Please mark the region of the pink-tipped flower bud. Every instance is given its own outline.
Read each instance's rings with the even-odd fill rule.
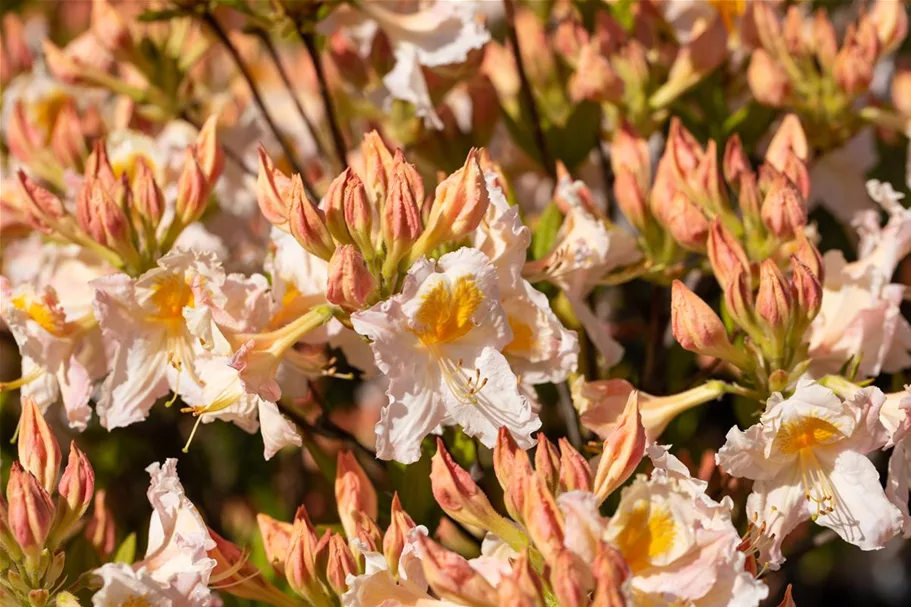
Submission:
[[[499,604],[514,607],[545,607],[546,603],[544,598],[542,582],[530,562],[527,550],[520,553],[518,558],[514,561],[511,574],[502,577],[497,589],[498,593]]]
[[[207,188],[211,191],[223,171],[225,162],[225,154],[217,135],[218,115],[212,115],[206,120],[197,137],[194,148],[194,152],[207,183]]]
[[[617,75],[607,57],[602,55],[597,41],[593,40],[584,45],[579,53],[577,69],[570,78],[568,88],[570,99],[576,103],[585,100],[595,102],[615,102],[622,98],[625,87],[623,80]]]
[[[157,227],[161,220],[165,209],[165,200],[164,195],[157,183],[153,171],[144,157],[139,157],[136,161],[136,176],[132,185],[133,195],[133,205],[140,217],[153,229]]]
[[[760,266],[760,284],[756,299],[755,307],[757,315],[763,319],[776,338],[781,339],[787,332],[790,324],[792,313],[792,302],[790,286],[775,262],[771,259],[765,259]]]
[[[8,522],[11,533],[24,554],[30,558],[37,558],[44,548],[50,530],[53,523],[55,510],[49,494],[34,475],[23,468],[19,462],[14,462],[11,467],[7,489],[8,511]]]
[[[627,596],[626,583],[632,574],[621,553],[605,542],[601,542],[598,553],[592,566],[593,577],[595,578],[595,590],[591,605],[595,607],[627,607],[628,603]]]
[[[361,151],[364,161],[364,182],[367,195],[372,203],[382,208],[386,197],[393,174],[394,159],[392,154],[378,133],[374,130],[367,133],[361,144]]]
[[[369,302],[371,296],[376,292],[377,284],[376,278],[371,274],[359,250],[353,245],[343,245],[336,249],[329,262],[327,287],[326,296],[328,301],[350,311],[361,309]]]
[[[771,233],[784,240],[791,240],[807,223],[807,212],[805,200],[798,189],[790,179],[781,172],[774,179],[763,201],[761,209],[761,216],[764,224]]]
[[[53,492],[57,479],[62,458],[59,445],[43,416],[34,399],[30,397],[23,397],[18,440],[18,457],[19,461],[25,469],[33,474],[49,494]]]
[[[85,138],[74,100],[68,98],[58,113],[52,129],[50,140],[50,146],[57,160],[64,166],[72,166],[77,167],[81,165],[88,152]]]
[[[703,211],[683,193],[678,191],[673,194],[669,207],[664,211],[666,215],[664,219],[666,228],[677,243],[687,250],[698,252],[705,252],[709,229],[709,223]]]
[[[415,523],[402,507],[397,492],[393,495],[390,514],[390,523],[383,537],[383,553],[393,575],[398,575],[398,564],[406,543],[409,531],[415,527]]]
[[[423,534],[417,534],[417,538],[424,572],[430,587],[440,598],[462,604],[484,606],[497,604],[495,589],[469,563],[465,558],[444,548]]]
[[[256,188],[256,195],[259,208],[267,220],[272,224],[287,232],[291,229],[288,225],[289,207],[286,196],[291,184],[290,179],[283,173],[275,167],[271,158],[267,153],[264,147],[260,145],[258,150],[259,158],[259,170]]]
[[[812,274],[819,280],[820,284],[825,284],[825,266],[823,258],[816,246],[810,242],[803,230],[800,230],[797,234],[796,238],[798,245],[793,253],[796,258],[809,269]]]
[[[650,185],[651,171],[649,153],[647,143],[643,138],[637,137],[629,127],[623,126],[615,135],[611,149],[611,163],[615,176],[614,193],[621,210],[627,218],[641,233],[647,225],[649,213],[646,198]]]
[[[563,518],[552,493],[546,485],[545,478],[536,474],[528,478],[527,493],[523,507],[523,523],[534,545],[542,554],[546,562],[552,566],[563,547],[565,535]]]
[[[750,275],[750,262],[746,253],[734,234],[723,225],[720,220],[714,219],[711,225],[707,241],[707,247],[709,260],[718,283],[725,289],[730,282],[732,277],[738,270],[743,271],[746,275]]]
[[[819,312],[822,303],[823,289],[819,280],[809,267],[802,263],[796,256],[791,255],[792,279],[791,287],[795,313],[798,317],[795,322],[795,333],[802,334]]]
[[[876,30],[881,55],[889,54],[901,45],[908,33],[908,26],[909,20],[906,6],[901,2],[897,2],[893,0],[877,0],[869,14],[870,19]]]
[[[357,576],[359,572],[356,559],[342,536],[338,534],[332,534],[329,541],[328,552],[328,559],[326,575],[329,586],[336,595],[341,596],[348,590],[347,580],[349,576]]]
[[[44,143],[44,138],[40,130],[28,120],[24,101],[20,99],[14,102],[10,115],[7,133],[7,144],[11,154],[22,163],[28,163],[32,158],[34,154]]]
[[[638,392],[632,391],[629,396],[623,411],[614,429],[603,444],[603,451],[593,483],[595,494],[600,504],[632,475],[645,453],[646,435],[639,409]]]
[[[293,529],[293,524],[279,521],[261,512],[257,517],[257,522],[263,542],[264,549],[268,562],[278,571],[283,573],[285,561]]]
[[[774,135],[766,152],[765,161],[779,171],[784,171],[789,155],[790,150],[800,159],[806,161],[809,154],[809,145],[806,135],[799,118],[794,114],[788,114],[784,118]]]
[[[687,183],[698,167],[705,153],[695,137],[686,129],[678,118],[674,117],[671,122],[665,154],[670,160],[670,165],[677,180],[682,183]]]
[[[327,229],[338,244],[354,244],[349,231],[345,216],[345,202],[349,190],[353,187],[360,188],[363,192],[363,184],[351,168],[348,167],[334,179],[330,183],[322,203],[325,213]]]
[[[328,562],[329,542],[331,532],[327,531],[322,538],[318,537],[305,512],[301,509],[296,517],[285,563],[285,576],[291,589],[298,595],[316,605],[330,604],[329,596],[320,579],[325,573]]]
[[[537,447],[535,455],[535,473],[543,479],[548,490],[552,492],[556,491],[559,485],[560,469],[560,456],[555,446],[546,437],[543,433],[538,433],[537,438]]]
[[[116,192],[106,187],[101,180],[85,181],[83,185],[84,194],[77,197],[77,203],[76,216],[81,228],[98,243],[113,250],[120,250],[127,245],[129,227],[123,209],[114,198]]]
[[[351,177],[346,185],[343,202],[343,212],[346,228],[353,242],[360,250],[365,260],[371,260],[376,256],[380,241],[380,227],[377,207],[369,201],[363,184],[358,176],[352,173]]]
[[[840,89],[849,95],[856,96],[867,91],[872,81],[879,44],[876,31],[872,23],[867,19],[862,18],[856,29],[849,27],[845,40],[834,61],[833,76],[836,83]]]
[[[755,334],[754,304],[750,276],[741,268],[736,268],[729,280],[728,284],[724,286],[724,300],[728,312],[737,324],[751,334]]]
[[[426,228],[422,238],[429,240],[420,252],[422,255],[440,244],[465,237],[476,229],[486,213],[489,203],[489,197],[483,173],[479,163],[477,149],[472,149],[463,167],[458,170],[438,185],[435,192],[435,197]]]
[[[710,356],[726,360],[743,369],[749,368],[752,362],[746,354],[732,345],[721,320],[711,307],[707,304],[680,281],[675,279],[672,286],[672,300],[671,304],[673,336],[683,348],[701,355]]]
[[[95,495],[95,478],[94,471],[86,455],[71,442],[67,465],[59,482],[58,491],[60,498],[58,502],[58,523],[55,529],[55,534],[63,534],[83,516]]]
[[[559,438],[560,458],[560,488],[564,491],[592,491],[593,481],[591,468],[585,458],[569,442],[566,438]]]
[[[559,605],[563,607],[584,607],[588,605],[588,593],[586,589],[586,573],[579,565],[577,556],[571,550],[565,549],[560,552],[551,569],[549,579]]]
[[[501,518],[494,510],[484,492],[480,489],[467,471],[457,465],[445,448],[442,440],[437,438],[437,451],[432,459],[432,468],[430,478],[434,497],[444,512],[462,524],[489,529],[495,526],[491,523],[499,523]]]
[[[66,211],[61,200],[47,190],[39,186],[21,170],[16,173],[21,195],[19,199],[27,220],[32,227],[46,233],[52,232],[57,220],[65,215]]]
[[[825,10],[821,6],[816,12],[814,17],[812,31],[813,46],[816,57],[820,64],[828,71],[832,68],[838,49],[835,29]]]
[[[383,211],[382,224],[382,232],[386,250],[386,256],[383,271],[390,275],[394,272],[400,261],[407,253],[423,231],[420,208],[424,197],[423,184],[413,165],[406,163],[398,151],[389,191]]]
[[[306,251],[327,261],[331,259],[336,248],[335,243],[328,229],[324,212],[308,199],[305,193],[300,175],[293,175],[287,194],[289,206],[288,222],[291,234]]]
[[[377,495],[371,482],[351,451],[343,450],[338,453],[335,487],[335,495],[342,524],[348,538],[356,536],[356,525],[352,514],[356,512],[375,520],[378,514]]]
[[[210,184],[196,154],[191,146],[188,146],[185,153],[184,167],[178,179],[178,188],[175,208],[176,214],[175,221],[179,221],[181,226],[186,226],[197,220],[206,208],[211,190]]]
[[[784,69],[768,52],[761,48],[755,50],[751,56],[747,72],[747,80],[751,91],[758,102],[771,107],[779,107],[783,105],[790,94],[791,88],[790,80]]]
[[[734,133],[726,142],[723,158],[723,173],[726,181],[733,186],[739,186],[740,178],[741,174],[753,172],[748,158],[744,150],[739,134]]]
[[[93,513],[86,526],[84,534],[86,538],[103,561],[107,560],[113,552],[116,546],[116,528],[114,518],[112,513],[106,504],[106,491],[99,489],[95,495]]]

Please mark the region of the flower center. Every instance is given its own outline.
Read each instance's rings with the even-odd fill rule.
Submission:
[[[514,316],[508,315],[508,322],[513,334],[513,339],[504,349],[504,353],[517,354],[530,354],[534,349],[536,342],[533,329],[527,324]]]
[[[161,320],[173,320],[182,318],[182,311],[185,306],[194,306],[194,298],[192,290],[182,276],[172,275],[165,278],[156,286],[150,300],[158,310],[156,317]]]
[[[629,511],[623,514],[624,526],[616,538],[617,546],[633,572],[644,570],[649,567],[654,559],[667,553],[673,548],[677,535],[676,524],[669,508],[653,507],[647,500],[638,500]]]
[[[151,607],[151,603],[146,599],[140,596],[130,596],[124,601],[120,603],[120,607]]]
[[[818,417],[804,417],[797,420],[785,423],[778,430],[775,439],[781,452],[791,455],[817,446],[829,444],[844,438],[844,436],[835,425]]]
[[[15,297],[10,301],[14,307],[28,315],[30,319],[34,321],[49,333],[57,337],[63,337],[66,333],[66,324],[63,313],[52,305],[45,305],[23,294]]]
[[[484,295],[470,276],[461,276],[452,287],[447,281],[440,281],[424,296],[421,306],[416,315],[416,321],[420,328],[414,332],[425,346],[449,343],[466,335],[474,326],[472,317],[484,299]]]

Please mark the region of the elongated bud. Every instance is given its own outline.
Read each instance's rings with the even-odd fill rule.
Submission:
[[[752,171],[750,163],[743,149],[742,143],[739,134],[734,133],[726,142],[723,158],[723,173],[727,182],[732,185],[739,185],[740,175]]]
[[[592,491],[593,481],[591,468],[585,459],[569,442],[566,438],[561,437],[559,441],[560,455],[560,487],[565,491]]]
[[[641,231],[645,229],[649,214],[646,198],[650,183],[650,162],[647,142],[642,137],[637,137],[629,127],[625,126],[617,131],[611,147],[611,162],[615,177],[614,192],[621,210],[634,227]]]
[[[839,88],[849,95],[854,96],[862,94],[868,89],[873,78],[874,64],[878,49],[878,41],[875,31],[870,22],[862,19],[856,31],[849,26],[844,43],[835,58],[833,72],[834,79]]]
[[[375,293],[377,285],[376,279],[370,272],[359,250],[353,245],[343,245],[335,250],[329,262],[326,296],[328,301],[338,305],[347,310],[357,310],[365,307],[371,295]]]
[[[362,183],[351,168],[349,166],[331,182],[325,196],[323,205],[325,210],[326,224],[331,235],[339,244],[353,244],[353,240],[349,231],[345,214],[345,202],[349,190],[356,182],[356,187],[363,189]]]
[[[407,539],[408,532],[416,525],[408,514],[402,508],[397,491],[393,497],[391,509],[390,523],[383,538],[383,553],[394,577],[398,574],[398,564]]]
[[[12,155],[23,164],[28,163],[37,149],[43,144],[43,137],[37,128],[28,120],[24,100],[16,100],[10,115],[7,137],[7,144]]]
[[[348,232],[366,260],[371,260],[375,257],[379,244],[379,238],[380,226],[376,206],[369,202],[361,179],[353,173],[346,186],[343,204],[344,217]]]
[[[678,191],[674,193],[666,219],[666,227],[673,237],[683,248],[697,252],[705,252],[709,229],[709,222],[701,209],[683,193]]]
[[[806,199],[809,195],[810,191],[810,185],[809,170],[805,162],[799,158],[793,150],[789,150],[785,162],[783,173],[795,186],[801,195],[802,199]]]
[[[165,203],[164,195],[157,183],[151,168],[144,157],[139,157],[136,162],[136,177],[133,184],[133,200],[135,209],[143,220],[153,227],[157,227],[164,213]]]
[[[552,565],[563,547],[564,537],[564,530],[563,519],[552,493],[548,488],[543,477],[536,474],[528,478],[527,489],[528,493],[523,506],[523,522],[534,544],[543,555],[547,563]]]
[[[102,560],[106,560],[114,552],[116,539],[116,529],[113,515],[106,504],[106,491],[99,489],[95,495],[93,512],[85,530],[85,537],[94,548]]]
[[[809,152],[809,144],[799,118],[794,114],[788,114],[782,121],[771,141],[765,155],[765,160],[779,171],[784,171],[789,149],[800,159],[806,162]]]
[[[45,189],[39,186],[21,170],[16,173],[22,196],[23,208],[32,226],[48,234],[57,220],[64,216],[66,212],[62,202],[54,195]]]
[[[504,491],[504,500],[507,510],[514,520],[521,521],[523,516],[523,511],[527,490],[528,479],[534,474],[527,452],[519,448],[506,427],[502,427],[499,431],[494,453],[494,463],[495,473],[500,484]]]
[[[750,278],[741,268],[737,268],[730,278],[730,282],[724,288],[724,299],[728,312],[738,325],[749,333],[753,334],[755,327],[753,295]]]
[[[822,285],[811,269],[801,262],[796,256],[791,255],[792,277],[792,296],[795,312],[798,316],[794,329],[797,334],[802,334],[816,316],[821,307],[823,292]]]
[[[527,550],[524,550],[514,562],[511,575],[503,576],[498,587],[498,597],[500,605],[508,605],[514,607],[544,607],[546,603],[543,596],[543,584],[530,563]]]
[[[762,231],[761,218],[761,197],[756,174],[752,172],[741,173],[739,180],[738,205],[743,216],[745,224],[752,230]]]
[[[727,206],[727,197],[721,188],[722,182],[718,162],[717,146],[714,140],[710,140],[707,144],[705,152],[691,179],[692,186],[707,206],[717,212],[721,210]]]
[[[80,166],[88,151],[74,100],[68,99],[58,113],[51,134],[50,145],[53,153],[63,166]]]
[[[434,200],[424,237],[432,240],[426,245],[431,249],[441,243],[459,239],[473,232],[478,226],[486,213],[489,203],[489,198],[483,173],[478,160],[478,150],[472,148],[463,166],[437,186]]]
[[[796,604],[792,596],[792,585],[788,584],[781,602],[779,603],[778,607],[796,607]]]
[[[623,80],[616,73],[607,58],[601,54],[598,42],[594,40],[582,46],[578,59],[578,65],[569,82],[568,88],[570,99],[575,102],[586,100],[596,102],[607,102],[616,101],[622,98],[625,87]]]
[[[685,184],[701,162],[704,152],[695,137],[686,129],[678,118],[672,118],[665,153],[670,160],[670,165],[677,179]]]
[[[627,607],[628,605],[625,583],[631,575],[630,570],[623,557],[618,551],[605,542],[601,542],[598,553],[592,567],[593,575],[595,579],[595,592],[592,600],[591,607]]]
[[[836,32],[824,9],[820,7],[816,12],[814,16],[812,31],[813,45],[815,54],[818,61],[827,71],[831,70],[838,50],[837,45]]]
[[[767,52],[763,49],[756,49],[751,56],[747,72],[747,80],[751,91],[758,102],[771,107],[780,107],[785,103],[791,91],[791,83],[783,67]]]
[[[343,527],[347,536],[356,537],[356,529],[354,521],[351,517],[352,513],[357,512],[365,515],[375,520],[378,514],[377,497],[375,489],[364,471],[351,451],[343,450],[338,453],[337,462],[337,471],[335,485],[335,495]]]
[[[26,470],[32,473],[49,494],[53,492],[56,483],[62,457],[58,443],[46,422],[34,399],[30,397],[23,397],[18,440],[18,460]]]
[[[825,266],[823,258],[819,251],[809,240],[803,230],[799,230],[796,236],[798,245],[793,254],[799,261],[807,267],[814,276],[819,280],[820,284],[825,284]]]
[[[793,238],[797,231],[805,226],[807,222],[807,216],[806,203],[797,187],[783,174],[778,174],[774,179],[762,205],[761,214],[763,222],[770,232],[782,239],[787,240]]]
[[[92,7],[91,29],[100,43],[107,49],[113,53],[129,49],[133,44],[129,27],[121,16],[118,10],[113,7],[108,0],[94,0]]]
[[[594,492],[600,504],[632,475],[645,453],[646,435],[639,409],[639,399],[638,392],[632,391],[615,428],[603,445],[603,451],[594,480]]]
[[[672,286],[672,328],[675,338],[684,349],[703,355],[716,357],[730,362],[741,368],[749,368],[750,360],[747,355],[734,347],[729,340],[722,321],[710,307],[679,280],[675,280]]]
[[[302,247],[310,253],[327,261],[331,259],[336,247],[327,227],[325,213],[307,198],[300,175],[294,175],[291,180],[291,184],[287,196],[289,204],[289,210],[288,221],[291,233]]]
[[[218,115],[212,115],[205,122],[197,137],[194,151],[201,169],[205,177],[209,191],[210,191],[224,170],[225,154],[217,136]]]
[[[760,284],[756,299],[755,307],[757,315],[765,321],[774,334],[780,338],[786,333],[791,320],[792,310],[792,302],[790,288],[785,278],[774,261],[767,258],[760,266]]]
[[[494,521],[499,522],[500,516],[494,510],[487,497],[480,489],[467,471],[457,465],[446,450],[442,440],[437,438],[437,451],[432,459],[431,481],[433,494],[437,502],[444,511],[462,524],[489,529]]]
[[[318,538],[305,512],[299,510],[299,514],[294,523],[294,528],[291,538],[285,564],[285,576],[291,589],[298,595],[316,605],[328,604],[329,597],[319,578],[320,574],[324,575],[328,562],[329,540],[331,532],[327,531],[322,538]]]
[[[91,502],[95,492],[95,480],[94,471],[86,455],[71,441],[67,465],[59,482],[58,491],[60,498],[58,502],[58,522],[55,529],[55,534],[63,533],[78,521],[84,514]]]
[[[582,607],[588,605],[588,593],[585,589],[585,583],[583,569],[579,567],[576,556],[569,549],[562,549],[550,571],[550,581],[559,604],[563,607]]]
[[[11,533],[24,554],[31,558],[37,557],[44,548],[49,532],[54,520],[54,507],[49,494],[34,475],[24,469],[19,462],[13,462],[11,469],[7,489],[9,526]]]
[[[330,587],[335,594],[340,596],[348,590],[347,577],[358,575],[358,566],[353,554],[342,536],[338,534],[332,534],[329,541],[328,554],[328,560],[326,576]]]
[[[367,195],[373,203],[382,208],[392,179],[394,161],[393,156],[378,133],[374,130],[367,133],[361,144],[361,152],[365,163],[364,180]]]
[[[537,438],[537,447],[535,457],[535,473],[543,479],[549,491],[554,492],[559,487],[560,464],[560,458],[555,446],[549,441],[543,433],[538,433]]]
[[[715,276],[722,288],[726,288],[735,273],[739,270],[749,276],[750,270],[750,262],[741,244],[731,232],[723,226],[720,220],[716,219],[712,223],[707,241],[708,255]]]
[[[258,149],[259,159],[259,171],[257,180],[256,191],[257,202],[262,213],[270,223],[287,232],[291,229],[288,226],[289,206],[285,197],[291,184],[290,179],[274,167],[274,163],[261,144]]]
[[[284,573],[284,566],[293,528],[292,524],[277,520],[261,512],[257,517],[257,522],[263,542],[264,549],[267,559],[277,571]]]
[[[384,263],[384,273],[391,274],[423,231],[420,208],[423,202],[423,185],[413,166],[405,162],[398,151],[389,192],[383,211],[382,224],[382,232],[386,250],[386,259]]]
[[[77,198],[77,220],[84,231],[98,243],[111,249],[118,250],[127,244],[128,227],[127,220],[122,208],[116,202],[111,191],[103,185],[100,179],[85,183],[83,187],[88,189],[87,194]]]
[[[209,183],[201,165],[192,147],[188,147],[185,154],[184,166],[178,181],[178,189],[175,210],[181,225],[185,226],[197,220],[202,214],[207,204],[210,191]]]
[[[881,55],[886,55],[897,49],[908,34],[908,20],[907,7],[900,2],[894,2],[890,0],[877,0],[870,13],[870,19],[874,26],[878,37]]]
[[[438,596],[445,600],[457,601],[458,603],[481,606],[488,605],[493,606],[497,605],[496,592],[480,573],[474,570],[465,558],[444,548],[423,534],[416,535],[421,553],[421,563],[429,585]]]

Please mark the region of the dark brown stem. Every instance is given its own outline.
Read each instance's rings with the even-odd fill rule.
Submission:
[[[332,101],[324,71],[321,56],[316,45],[315,35],[299,27],[298,32],[304,43],[312,62],[317,78],[320,95],[323,103],[327,121],[329,126],[338,161],[340,166],[340,170],[344,170],[347,166],[346,147]]]
[[[531,119],[531,125],[536,144],[539,149],[540,159],[545,169],[552,178],[556,179],[556,171],[554,162],[548,148],[540,117],[531,86],[524,66],[515,23],[515,0],[503,0],[509,39],[521,86],[521,94]]]

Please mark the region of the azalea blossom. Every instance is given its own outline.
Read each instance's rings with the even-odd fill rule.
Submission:
[[[461,425],[468,436],[477,436],[485,445],[494,446],[499,426],[508,427],[519,444],[527,448],[532,445],[531,433],[541,425],[527,399],[519,393],[518,380],[501,351],[514,339],[507,316],[500,303],[497,272],[486,255],[474,249],[463,248],[434,261],[423,259],[415,263],[406,276],[401,293],[368,309],[351,315],[355,330],[371,339],[376,363],[381,372],[389,377],[388,402],[376,427],[378,457],[408,463],[419,460],[421,440],[442,425]]]
[[[880,483],[878,473],[865,454],[883,447],[890,438],[879,417],[885,397],[877,387],[859,390],[850,400],[843,401],[830,390],[809,379],[801,379],[792,397],[784,398],[779,392],[772,395],[758,423],[744,431],[732,427],[716,457],[717,463],[730,475],[754,479],[753,491],[747,501],[747,515],[760,536],[756,544],[762,561],[776,569],[784,560],[780,544],[798,524],[810,519],[835,531],[844,540],[866,550],[880,549],[901,530],[902,514],[888,499]]]
[[[352,545],[363,555],[365,564],[364,573],[356,576],[350,574],[347,579],[348,591],[341,597],[343,607],[381,607],[389,601],[402,607],[437,603],[428,592],[428,587],[420,561],[417,535],[428,535],[426,527],[419,525],[409,530],[397,564],[398,580],[394,576],[384,555],[370,550],[358,540],[352,540]]]
[[[132,565],[121,563],[109,563],[94,571],[103,581],[103,587],[92,597],[95,607],[112,607],[130,603],[154,605],[158,607],[176,607],[187,604],[200,605],[216,604],[208,587],[210,576],[216,564],[215,560],[208,557],[206,552],[216,547],[205,524],[196,508],[186,496],[176,472],[177,459],[167,459],[163,465],[156,463],[146,468],[152,478],[147,498],[154,509],[149,528],[148,547],[144,559]]]
[[[903,519],[902,527],[904,538],[911,538],[911,512],[909,512],[909,497],[911,497],[911,431],[911,390],[907,385],[903,391],[886,395],[880,413],[881,420],[890,438],[884,448],[892,448],[888,466],[888,474],[886,486],[886,495],[901,512]]]

